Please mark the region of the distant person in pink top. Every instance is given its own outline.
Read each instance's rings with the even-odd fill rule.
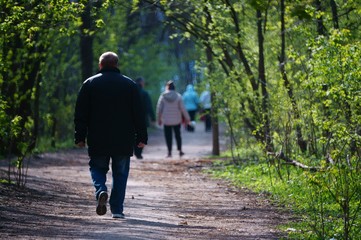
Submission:
[[[183,156],[185,154],[182,150],[181,126],[183,121],[188,125],[190,121],[189,115],[184,106],[181,94],[175,91],[175,86],[173,81],[168,81],[166,85],[165,91],[161,94],[158,100],[157,109],[158,125],[164,125],[164,133],[168,151],[167,157],[172,157],[172,138],[173,140],[172,132],[174,131],[176,141],[177,145],[177,149],[179,152],[179,156]]]

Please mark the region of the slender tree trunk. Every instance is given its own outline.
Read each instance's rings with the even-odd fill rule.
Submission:
[[[211,115],[212,135],[212,154],[218,156],[220,155],[219,136],[219,132],[218,113],[216,105],[215,103],[214,105],[215,93],[211,90]],[[213,71],[212,62],[213,60],[211,48],[209,47],[206,48],[206,53],[209,71],[211,72]]]
[[[20,35],[14,37],[13,43],[9,46],[13,51],[13,57],[10,68],[14,74],[20,76],[19,80],[15,83],[10,83],[6,99],[9,105],[12,105],[9,112],[9,116],[13,119],[16,115],[21,117],[18,127],[22,130],[20,134],[13,138],[13,142],[9,144],[12,146],[9,153],[20,155],[21,151],[19,147],[19,143],[23,142],[31,145],[29,149],[33,149],[35,145],[35,141],[31,136],[33,132],[32,130],[27,130],[25,126],[29,118],[34,118],[32,106],[34,101],[32,99],[34,87],[35,89],[36,78],[40,68],[40,59],[35,59],[24,58],[20,63],[17,58],[21,53],[17,49],[24,49]],[[37,49],[29,49],[29,56],[35,53]],[[20,98],[16,96],[21,96]]]
[[[285,0],[281,0],[281,53],[279,59],[279,66],[282,77],[284,81],[284,85],[285,87],[291,102],[294,113],[295,119],[300,119],[300,114],[298,109],[296,100],[293,93],[293,88],[287,76],[286,69],[285,70],[286,62],[286,47],[285,32],[286,34],[285,27],[285,16],[284,18],[285,10]],[[302,152],[305,152],[307,149],[307,143],[303,138],[301,128],[298,124],[296,127],[297,142]]]
[[[318,16],[320,17],[317,17],[317,31],[319,35],[325,35],[325,27],[323,23],[323,19],[322,16]],[[314,2],[316,9],[317,12],[321,12],[322,10],[322,5],[320,0],[315,0]]]
[[[233,5],[229,0],[225,0],[226,5],[230,8],[232,20],[234,24],[235,28],[235,32],[238,40],[240,41],[237,41],[236,50],[237,54],[239,58],[243,64],[245,69],[245,71],[249,78],[252,86],[252,88],[255,92],[255,94],[257,94],[258,88],[258,82],[255,78],[248,60],[245,54],[241,45],[241,30],[239,24],[239,19]]]
[[[88,1],[88,2],[82,14],[81,13],[82,24],[80,27],[81,32],[80,39],[80,51],[81,63],[82,77],[82,81],[93,75],[93,43],[94,37],[87,32],[93,30],[93,20],[91,14],[92,6],[93,8],[91,1]]]
[[[254,75],[249,62],[247,58],[241,45],[241,31],[239,23],[239,18],[233,4],[229,0],[225,0],[225,4],[229,7],[231,13],[231,17],[235,28],[235,33],[238,40],[234,48],[237,54],[238,58],[242,63],[245,69],[245,71],[249,79],[255,98],[260,98],[259,89],[259,82]],[[254,114],[253,119],[248,118],[244,118],[244,122],[247,127],[252,132],[256,132],[255,137],[257,141],[264,142],[264,134],[257,131],[257,125],[261,124],[262,118],[262,114],[259,112],[255,103],[252,99],[248,99],[247,103],[249,110]],[[224,62],[222,65],[225,70],[225,64],[230,68],[225,71],[227,74],[234,69],[234,66],[232,58],[225,47],[223,47],[224,58]],[[242,108],[246,110],[246,105],[243,103],[241,103]],[[211,18],[211,16],[208,17]]]
[[[261,89],[262,95],[262,101],[263,123],[263,129],[264,141],[266,149],[266,151],[271,152],[273,152],[273,148],[271,139],[271,135],[269,115],[269,96],[267,88],[267,80],[265,75],[264,52],[264,40],[262,28],[262,20],[263,22],[262,14],[260,10],[257,10],[256,13],[257,19],[258,39],[259,55],[259,59],[258,70]]]
[[[41,78],[41,74],[38,72],[36,75],[35,86],[34,91],[35,91],[34,95],[35,97],[34,101],[33,114],[34,123],[32,137],[33,141],[31,149],[35,148],[36,143],[38,138],[39,133],[40,111],[40,102]]]
[[[55,142],[56,137],[57,121],[56,117],[54,116],[52,116],[52,121],[51,136],[51,147],[55,148],[56,146],[56,140]]]
[[[218,156],[220,155],[219,134],[219,133],[218,112],[216,104],[214,102],[215,97],[215,93],[212,90],[212,88],[210,88],[211,94],[211,116],[212,136],[212,154]],[[212,67],[213,61],[213,55],[211,47],[208,44],[206,47],[206,55],[208,64],[208,68],[210,72],[214,71],[213,65]],[[211,14],[207,14],[207,21],[209,24],[212,20],[210,15]],[[208,13],[209,13],[206,8],[205,10]]]
[[[338,13],[337,9],[337,5],[335,1],[334,0],[330,0],[330,4],[332,12],[332,14],[333,24],[335,29],[339,29]]]

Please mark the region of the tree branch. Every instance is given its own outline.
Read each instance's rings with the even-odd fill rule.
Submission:
[[[298,167],[302,169],[308,170],[312,172],[316,172],[321,170],[321,168],[319,167],[314,167],[308,166],[297,161],[293,160],[289,158],[281,151],[277,153],[271,152],[269,152],[268,155],[275,156],[275,157],[285,161],[286,163],[287,164],[292,165]]]

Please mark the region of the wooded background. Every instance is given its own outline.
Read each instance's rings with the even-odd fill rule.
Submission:
[[[4,158],[17,157],[16,166],[21,168],[23,159],[32,153],[71,145],[73,141],[73,115],[75,99],[82,82],[97,71],[99,55],[105,51],[114,51],[120,56],[120,72],[134,79],[139,76],[146,78],[146,88],[150,93],[155,105],[165,81],[175,79],[178,92],[182,92],[190,82],[195,85],[199,93],[209,84],[212,93],[214,134],[214,154],[219,154],[217,143],[217,125],[219,121],[227,123],[233,164],[240,165],[246,162],[259,162],[263,160],[271,164],[281,161],[312,171],[325,171],[336,166],[351,169],[347,176],[360,178],[361,134],[361,59],[360,29],[361,0],[186,0],[182,1],[166,0],[154,1],[106,0],[80,1],[58,0],[1,0],[0,77],[0,155]],[[360,194],[350,196],[356,207],[360,207]],[[354,222],[343,226],[352,229]],[[345,202],[339,198],[340,206]]]

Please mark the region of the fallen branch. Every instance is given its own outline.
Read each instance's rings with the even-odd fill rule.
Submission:
[[[275,157],[285,161],[286,164],[292,165],[298,167],[302,169],[308,170],[312,172],[320,171],[322,169],[319,167],[314,167],[308,166],[297,161],[293,160],[289,158],[281,151],[277,153],[271,152],[269,152],[268,155],[270,155],[275,156]]]

